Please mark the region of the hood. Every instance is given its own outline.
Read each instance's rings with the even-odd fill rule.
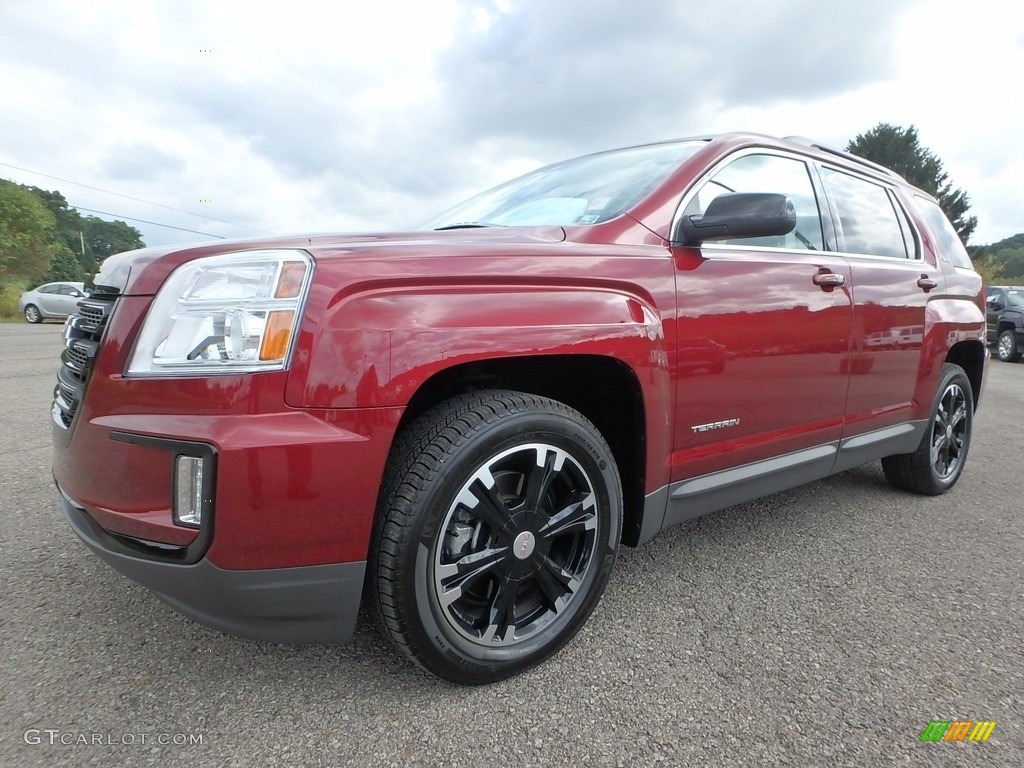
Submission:
[[[318,260],[372,255],[384,259],[399,252],[426,255],[435,250],[438,256],[447,255],[447,248],[476,244],[554,243],[565,241],[565,230],[560,227],[494,227],[412,232],[315,234],[218,241],[189,245],[158,246],[120,253],[106,258],[93,282],[97,291],[127,295],[153,295],[175,267],[188,261],[209,256],[258,250],[293,249],[305,250]]]

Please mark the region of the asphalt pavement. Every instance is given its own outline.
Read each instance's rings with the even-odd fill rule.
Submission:
[[[460,688],[432,679],[393,653],[365,613],[351,645],[290,647],[244,641],[206,628],[182,617],[90,554],[63,522],[50,475],[49,407],[61,344],[61,325],[0,324],[0,659],[0,765],[5,766],[557,766],[751,766],[1024,765],[1024,364],[991,363],[967,469],[954,492],[932,499],[891,490],[877,463],[676,527],[636,550],[623,549],[604,598],[582,633],[553,660],[513,680],[483,688]],[[925,742],[919,739],[930,721],[997,721],[987,743]]]

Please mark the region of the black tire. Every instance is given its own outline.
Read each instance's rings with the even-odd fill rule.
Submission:
[[[39,310],[35,305],[30,304],[25,307],[24,313],[24,317],[27,322],[33,324],[41,323],[43,318]]]
[[[996,351],[998,359],[1004,362],[1015,362],[1019,360],[1021,356],[1021,352],[1017,343],[1016,332],[1011,327],[1002,331],[998,337],[996,345]]]
[[[597,429],[577,411],[550,399],[515,392],[492,390],[458,396],[427,412],[401,434],[391,452],[379,502],[368,576],[371,595],[380,622],[398,649],[431,673],[458,684],[484,684],[508,678],[548,659],[573,637],[595,608],[605,587],[615,559],[622,526],[622,492],[612,452]]]
[[[882,458],[883,471],[888,482],[895,487],[923,495],[940,495],[953,487],[959,478],[966,462],[971,440],[974,410],[973,392],[965,371],[957,365],[946,363],[943,368],[929,424],[917,449],[911,453]]]

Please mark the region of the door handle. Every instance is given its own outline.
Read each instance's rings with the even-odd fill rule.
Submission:
[[[926,274],[921,274],[920,278],[917,282],[917,286],[919,287],[927,293],[937,287],[938,283]]]
[[[812,277],[813,284],[817,285],[827,292],[834,290],[835,288],[845,284],[845,278],[843,275],[831,272],[825,268],[821,268],[821,270]]]

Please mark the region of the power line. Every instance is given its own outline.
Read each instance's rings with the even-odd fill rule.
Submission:
[[[78,182],[13,165],[8,163],[0,162],[0,165],[55,180],[127,199],[189,215],[194,216],[240,228],[247,229],[264,234],[272,235],[275,233],[253,227],[215,218],[207,215],[188,211],[130,196]]]
[[[184,228],[121,215],[121,214],[110,213],[86,208],[80,206],[72,205],[76,210],[84,211],[118,218],[176,230],[188,232],[221,239],[227,239],[223,236]]]

